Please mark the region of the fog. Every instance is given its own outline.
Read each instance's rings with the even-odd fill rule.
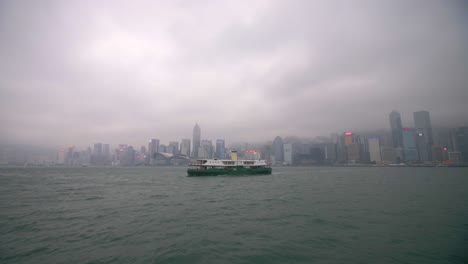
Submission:
[[[197,121],[204,139],[225,138],[227,142],[272,140],[276,135],[310,137],[351,130],[389,128],[388,115],[393,109],[401,112],[404,125],[412,126],[412,112],[422,110],[430,111],[433,125],[454,126],[468,122],[468,4],[464,1],[161,1],[3,1],[0,5],[0,143],[68,144],[89,145],[95,142],[143,144],[150,138],[159,138],[162,143],[192,137],[192,128]]]

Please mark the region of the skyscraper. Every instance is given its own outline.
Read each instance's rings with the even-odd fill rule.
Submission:
[[[181,144],[181,149],[180,151],[182,155],[186,155],[188,157],[190,156],[191,150],[191,140],[189,139],[182,139]]]
[[[103,144],[101,143],[95,143],[94,146],[92,158],[92,163],[95,165],[103,165]]]
[[[455,129],[452,133],[453,135],[454,147],[455,151],[459,152],[460,156],[459,160],[463,162],[468,162],[468,126],[463,126],[465,127],[459,127]]]
[[[148,155],[150,158],[150,160],[153,160],[155,156],[155,154],[159,152],[159,139],[151,139],[150,141],[149,139],[148,150]]]
[[[224,139],[217,139],[216,142],[215,158],[220,159],[225,159],[225,143]]]
[[[416,141],[419,157],[421,161],[431,161],[433,140],[432,129],[429,113],[428,111],[419,111],[414,113],[414,118],[416,134]]]
[[[198,158],[201,158],[208,159],[213,157],[213,146],[211,140],[202,140],[201,143],[200,147],[198,149]]]
[[[396,112],[397,111],[392,111],[389,116],[390,125],[391,129],[393,145],[394,148],[403,148],[403,138],[402,123],[400,113]]]
[[[382,160],[381,153],[380,142],[378,138],[372,138],[368,139],[368,144],[370,159],[371,162],[380,163]]]
[[[293,163],[293,148],[292,144],[283,144],[284,154],[284,162],[288,165],[292,165]]]
[[[405,127],[404,129],[403,127],[403,149],[404,153],[405,161],[412,162],[417,161],[419,160],[416,142],[416,136],[415,129]]]
[[[198,150],[200,146],[201,131],[199,126],[197,122],[193,130],[193,133],[192,144],[193,142],[192,153],[193,151],[192,156],[194,158],[198,158]]]
[[[272,153],[275,159],[274,158],[276,164],[282,163],[284,160],[284,154],[283,141],[281,137],[277,136],[274,140],[273,142],[272,149]]]

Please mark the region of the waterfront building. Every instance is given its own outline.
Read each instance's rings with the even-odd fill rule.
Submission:
[[[338,163],[342,164],[346,162],[347,158],[347,154],[345,140],[345,136],[341,136],[337,138],[337,163]]]
[[[442,162],[444,161],[443,156],[443,147],[439,145],[433,145],[432,148],[432,160],[438,162]]]
[[[416,134],[415,130],[416,129],[404,127],[402,135],[403,135],[403,152],[404,160],[408,162],[415,162],[419,160],[418,152],[416,142]]]
[[[96,143],[94,144],[93,155],[98,156],[100,156],[102,153],[102,143]]]
[[[213,145],[211,140],[201,140],[200,147],[199,146],[197,155],[199,159],[209,159],[213,158]]]
[[[347,145],[352,144],[354,142],[353,137],[353,133],[351,132],[345,132],[344,137],[344,144]]]
[[[196,123],[193,129],[193,133],[192,144],[193,142],[192,151],[193,151],[192,156],[194,158],[198,158],[199,147],[201,146],[201,141],[200,143],[201,135],[201,130],[198,124],[199,123]]]
[[[325,160],[328,164],[332,164],[336,162],[337,158],[337,144],[333,143],[324,143],[323,146],[324,152],[324,156]]]
[[[281,164],[284,160],[284,150],[283,141],[281,137],[277,136],[274,140],[272,146],[272,153],[274,157],[274,162],[277,164]]]
[[[461,152],[455,151],[451,152],[448,152],[448,159],[452,162],[457,163],[461,162],[462,158]]]
[[[109,165],[110,161],[110,145],[108,144],[103,144],[102,151],[103,160],[103,164],[108,165]]]
[[[382,157],[382,161],[386,163],[394,163],[396,160],[395,149],[393,148],[388,147],[385,147],[381,148]]]
[[[460,153],[460,161],[463,162],[468,162],[468,126],[462,126],[464,127],[459,127],[454,129],[452,132],[453,143],[454,149],[455,151]]]
[[[159,147],[160,143],[159,139],[151,139],[150,141],[149,139],[148,150],[148,155],[150,158],[150,160],[154,160],[155,156],[155,154],[159,152]]]
[[[182,139],[180,149],[180,153],[185,156],[190,157],[191,149],[191,140],[189,139]]]
[[[432,149],[433,141],[432,128],[429,113],[428,111],[419,111],[414,113],[414,118],[416,134],[416,141],[418,152],[419,157],[421,161],[432,161]]]
[[[56,163],[59,164],[65,164],[65,160],[66,156],[65,149],[62,148],[58,151]],[[5,162],[6,160],[6,154],[5,156]]]
[[[215,158],[220,159],[225,159],[226,152],[225,147],[225,143],[224,139],[217,139],[216,142]]]
[[[168,149],[166,145],[162,144],[160,145],[159,146],[159,151],[156,153],[167,153]]]
[[[131,146],[127,146],[121,154],[120,161],[120,165],[125,166],[130,166],[134,165],[135,159],[135,152],[133,147]]]
[[[372,162],[378,163],[377,164],[382,162],[381,151],[380,140],[377,138],[372,138],[368,139],[368,144],[370,160]]]
[[[65,160],[65,164],[70,166],[74,165],[73,154],[75,150],[75,146],[72,146],[68,147],[68,148]]]
[[[244,150],[244,159],[256,160],[261,159],[262,159],[262,151],[257,149],[246,149],[248,150]]]
[[[148,154],[146,152],[146,148],[143,144],[140,148],[140,153],[144,155]]]
[[[271,157],[273,156],[272,151],[272,144],[265,144],[261,149],[261,159],[263,159],[270,163],[272,163],[272,161]]]
[[[403,131],[401,118],[400,113],[396,112],[397,111],[392,111],[389,116],[390,125],[391,129],[393,146],[395,148],[403,148]]]
[[[358,143],[351,143],[346,145],[347,151],[348,163],[351,164],[361,163],[361,145]]]
[[[172,141],[174,142],[169,142],[167,150],[167,153],[175,154],[179,154],[179,142],[178,142]]]
[[[283,157],[284,155],[284,164],[289,165],[293,165],[293,149],[292,144],[283,144],[283,148],[284,152]]]

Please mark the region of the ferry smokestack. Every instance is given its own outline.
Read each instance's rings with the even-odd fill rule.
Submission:
[[[237,159],[237,151],[231,151],[231,160],[236,161],[237,161],[238,157]]]

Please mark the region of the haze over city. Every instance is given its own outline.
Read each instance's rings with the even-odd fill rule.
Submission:
[[[12,143],[66,145],[71,144],[86,146],[94,142],[127,143],[138,146],[155,137],[163,142],[190,138],[195,121],[201,125],[203,138],[226,138],[229,142],[272,140],[276,135],[310,137],[345,131],[388,128],[388,115],[393,109],[402,113],[403,125],[412,126],[413,111],[428,110],[434,126],[456,126],[468,123],[468,57],[467,4],[463,1],[362,1],[356,2],[336,1],[24,1],[0,1],[0,143]]]

